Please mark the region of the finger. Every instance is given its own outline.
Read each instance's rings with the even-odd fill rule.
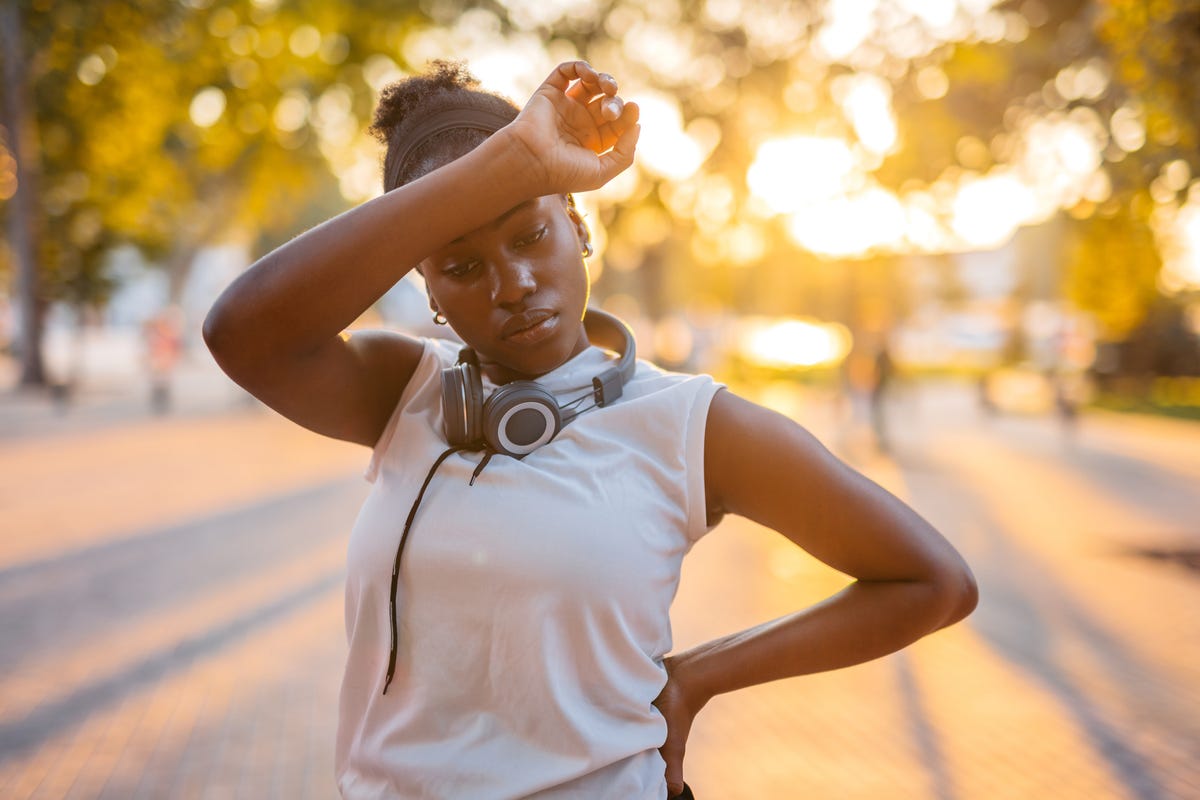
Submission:
[[[616,143],[627,130],[637,124],[640,116],[640,109],[635,102],[622,103],[620,115],[614,120],[601,122],[599,131],[602,149],[614,147]]]
[[[573,81],[579,81],[583,88],[577,91],[590,92],[589,98],[604,92],[599,75],[586,61],[581,61],[562,62],[555,68],[543,83],[566,93],[571,86]]]
[[[623,132],[612,148],[599,157],[599,163],[602,177],[601,186],[632,165],[640,132],[640,125],[635,124]]]
[[[579,111],[584,112],[593,125],[598,128],[615,119],[617,116],[607,116],[612,114],[612,110],[605,110],[605,104],[614,101],[602,94],[595,94],[589,89],[585,88],[581,82],[575,82],[567,91],[566,95],[569,100],[574,101],[570,110],[565,112],[573,114]]]
[[[596,77],[594,82],[586,75],[571,85],[567,92],[570,95],[585,102],[590,101],[598,97],[616,97],[618,86],[615,78],[607,73],[595,73]]]
[[[625,103],[621,98],[601,95],[590,100],[585,105],[592,121],[597,128],[602,128],[606,125],[617,121],[621,116]],[[613,134],[612,138],[615,139],[617,134]]]
[[[664,751],[664,759],[666,762],[666,771],[665,775],[668,788],[668,797],[674,797],[682,793],[684,789],[684,784],[682,764],[683,760],[681,751],[677,757],[672,751],[669,755]],[[667,751],[666,746],[662,750]]]
[[[589,149],[596,153],[600,153],[612,147],[623,131],[636,120],[636,105],[631,116],[625,112],[627,104],[618,97],[608,98],[602,96],[585,105],[563,109],[563,119],[571,133],[580,145]]]
[[[620,97],[613,96],[611,97],[601,97],[594,101],[597,109],[602,120],[612,122],[616,121],[620,118],[624,108],[624,102]]]
[[[573,82],[565,92],[566,96],[580,104],[589,108],[599,101],[601,110],[610,99],[615,99],[615,92],[609,90],[616,84],[608,84],[598,75],[597,82],[582,79]],[[608,119],[615,119],[614,115]]]
[[[626,102],[622,101],[621,113],[619,118],[613,124],[614,128],[618,128],[622,131],[636,124],[640,118],[640,108],[636,101],[632,101]]]

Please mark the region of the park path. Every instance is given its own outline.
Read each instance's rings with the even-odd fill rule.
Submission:
[[[964,551],[980,579],[981,606],[967,623],[931,636],[903,653],[845,671],[785,681],[714,699],[699,718],[690,742],[686,775],[702,800],[778,798],[1200,798],[1200,575],[1168,556],[1200,551],[1200,425],[1102,415],[1086,418],[1072,441],[1044,419],[984,419],[956,389],[913,390],[893,404],[894,448],[888,456],[875,453],[865,430],[819,397],[776,385],[759,391],[760,398],[803,421],[858,467],[918,508]],[[345,538],[365,491],[365,450],[316,437],[251,406],[148,420],[132,414],[58,434],[50,423],[0,444],[0,798],[333,798],[332,737],[342,658],[341,585]],[[845,579],[756,525],[730,518],[698,544],[689,557],[674,611],[677,645],[684,646],[791,611],[839,589]]]

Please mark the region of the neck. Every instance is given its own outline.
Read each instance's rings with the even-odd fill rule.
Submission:
[[[587,333],[582,323],[579,327],[579,335],[570,352],[565,358],[546,371],[534,374],[526,373],[519,371],[499,362],[486,360],[480,357],[480,368],[484,375],[496,385],[502,385],[517,380],[535,380],[545,374],[556,369],[588,348],[590,343]]]

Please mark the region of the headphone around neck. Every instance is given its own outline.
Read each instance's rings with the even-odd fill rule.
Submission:
[[[521,458],[552,440],[563,427],[585,410],[610,404],[622,395],[623,387],[633,376],[636,366],[635,342],[629,328],[615,316],[595,309],[588,309],[583,320],[590,341],[619,352],[619,361],[592,379],[592,405],[581,409],[560,406],[549,391],[534,381],[513,381],[498,388],[484,400],[480,367],[474,350],[467,348],[461,350],[457,364],[441,371],[444,430],[450,446],[491,451],[517,458]]]

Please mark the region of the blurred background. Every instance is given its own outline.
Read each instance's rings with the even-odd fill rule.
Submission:
[[[340,658],[340,557],[358,502],[365,451],[313,437],[272,418],[221,375],[200,341],[200,323],[219,291],[258,257],[311,225],[380,193],[381,147],[365,134],[380,88],[436,58],[464,59],[486,87],[522,102],[559,61],[586,57],[643,107],[637,165],[581,202],[594,236],[593,301],[632,324],[641,354],[671,368],[707,372],[807,425],[841,456],[917,507],[964,551],[979,575],[985,598],[971,622],[878,664],[715,700],[690,752],[700,797],[1200,797],[1200,592],[1200,426],[1200,8],[1194,0],[521,0],[334,3],[327,0],[0,0],[0,675],[0,796],[332,796],[331,741]],[[676,606],[679,645],[819,599],[842,580],[748,523],[731,519],[695,549]],[[357,324],[435,334],[417,276],[402,281]]]

